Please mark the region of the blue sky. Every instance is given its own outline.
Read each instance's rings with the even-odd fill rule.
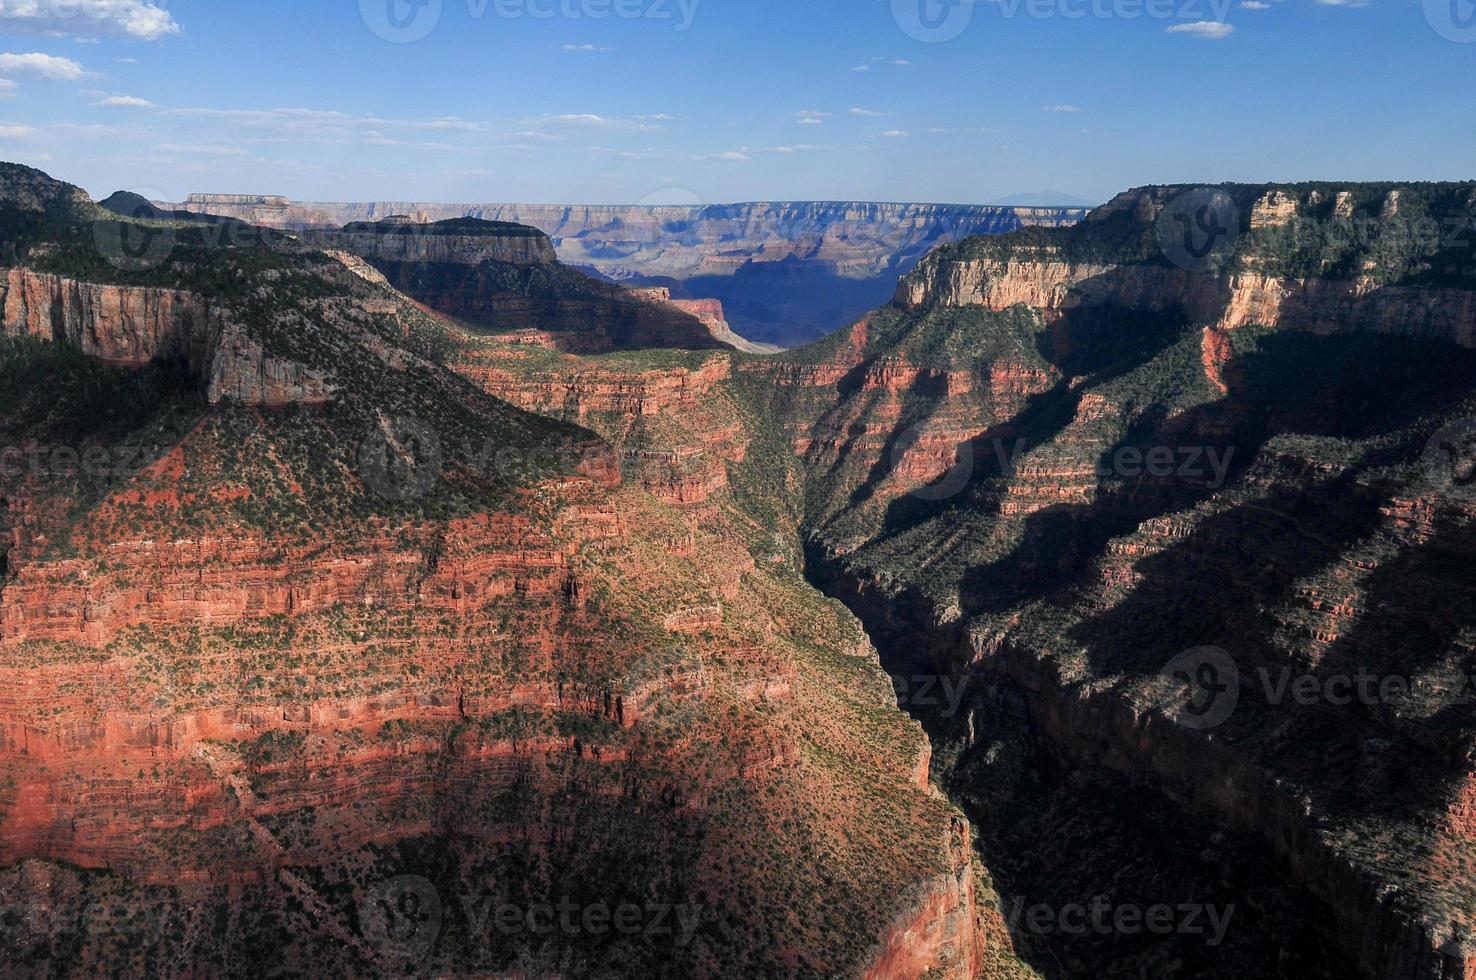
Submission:
[[[1467,0],[947,0],[695,0],[0,0],[0,158],[30,163],[100,195],[122,188],[174,199],[194,190],[281,193],[297,198],[600,203],[829,199],[980,202],[1049,189],[1097,201],[1133,184],[1186,181],[1328,179],[1458,179],[1476,176],[1476,2]]]

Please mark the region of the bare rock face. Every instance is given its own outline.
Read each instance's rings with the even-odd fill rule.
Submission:
[[[207,399],[213,404],[229,398],[241,404],[267,407],[328,402],[335,390],[326,372],[266,354],[222,309],[202,296],[179,290],[86,283],[18,267],[5,271],[4,287],[0,289],[0,316],[6,336],[32,337],[69,346],[108,365],[138,368],[156,359],[181,361],[202,381]]]
[[[1021,258],[1000,262],[990,260],[948,261],[931,259],[899,284],[896,303],[914,310],[935,304],[954,307],[976,306],[997,311],[1020,305],[1040,310],[1047,318],[1059,318],[1065,311],[1095,307],[1133,308],[1154,314],[1177,308],[1223,332],[1254,324],[1326,334],[1351,330],[1447,339],[1464,346],[1476,346],[1476,301],[1469,290],[1418,286],[1383,286],[1369,279],[1293,279],[1250,272],[1215,276],[1169,267],[1141,265],[1119,266]]]
[[[7,336],[28,336],[67,345],[112,365],[140,367],[156,357],[177,357],[203,364],[205,352],[222,329],[208,301],[187,292],[83,283],[22,268],[6,269],[0,311]]]

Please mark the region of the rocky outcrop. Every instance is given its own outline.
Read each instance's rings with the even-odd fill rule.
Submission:
[[[778,348],[768,345],[752,343],[734,332],[726,320],[722,302],[715,299],[674,299],[669,288],[665,287],[632,288],[632,294],[658,305],[669,306],[692,316],[707,326],[713,338],[730,347],[748,353],[776,353]]]
[[[63,344],[112,366],[138,368],[156,359],[180,362],[199,379],[207,400],[213,404],[229,399],[241,404],[267,407],[294,404],[321,404],[332,399],[336,388],[326,372],[269,354],[216,303],[187,291],[87,283],[23,268],[7,269],[0,291],[0,323],[8,336],[29,337]]]
[[[525,226],[471,220],[449,221],[438,224],[414,224],[407,220],[352,224],[338,230],[316,229],[303,235],[303,242],[318,247],[352,253],[372,262],[449,264],[475,266],[488,261],[518,266],[549,264],[558,260],[549,237]]]
[[[220,315],[206,299],[183,291],[92,284],[20,268],[7,269],[0,299],[4,330],[8,336],[29,336],[66,345],[109,364],[137,368],[156,358],[184,360],[197,370],[205,366],[210,348],[224,330]]]
[[[1080,264],[1044,257],[1028,256],[1001,261],[930,259],[899,284],[895,302],[909,311],[931,306],[980,307],[998,312],[1019,304],[1038,311],[1050,322],[1072,310],[1107,307],[1157,313],[1182,311],[1187,318],[1221,332],[1255,324],[1324,335],[1360,331],[1444,339],[1469,347],[1476,346],[1476,294],[1464,289],[1381,285],[1372,279],[1291,279],[1254,273],[1211,275],[1167,266]]]

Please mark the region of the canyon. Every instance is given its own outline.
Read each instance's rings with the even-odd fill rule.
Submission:
[[[482,972],[903,976],[919,965],[966,977],[976,961],[973,872],[957,811],[925,781],[926,736],[891,704],[888,682],[855,619],[808,587],[794,562],[756,561],[746,541],[757,529],[723,507],[727,473],[708,458],[746,459],[742,425],[719,426],[700,450],[599,434],[606,420],[661,420],[664,403],[696,408],[732,359],[693,315],[707,349],[676,355],[638,350],[608,353],[576,399],[583,410],[533,415],[474,382],[477,359],[544,367],[587,363],[564,350],[466,328],[388,285],[375,242],[335,241],[367,255],[291,241],[220,247],[186,222],[160,265],[127,271],[97,259],[93,225],[114,222],[73,189],[9,164],[2,169],[7,240],[14,245],[0,360],[5,463],[0,476],[0,900],[8,969],[20,973],[214,975]],[[643,910],[643,928],[546,933],[480,927],[462,908],[541,906]],[[262,357],[322,383],[254,399],[216,381],[226,370],[216,342],[225,324]],[[533,378],[523,401],[550,403]]]
[[[789,347],[812,341],[886,301],[898,278],[936,246],[971,236],[1000,234],[1031,226],[1060,226],[1080,220],[1087,212],[1082,208],[840,202],[779,202],[742,204],[619,206],[397,202],[330,203],[293,201],[280,195],[199,194],[166,207],[231,217],[267,227],[296,229],[329,228],[402,214],[422,223],[464,217],[523,224],[545,232],[566,262],[627,284],[669,288],[678,299],[715,299],[724,305],[736,332],[753,341]]]
[[[1469,427],[1476,404],[1476,268],[1459,243],[1411,235],[1402,215],[1476,218],[1474,185],[1232,185],[1219,189],[1241,231],[1205,268],[1175,264],[1162,229],[1191,187],[1140,187],[1086,216],[995,216],[1033,226],[930,238],[942,215],[909,206],[771,206],[700,214],[686,263],[733,233],[751,246],[781,220],[838,269],[893,280],[874,308],[807,348],[778,354],[736,342],[721,307],[657,285],[596,295],[559,265],[650,210],[572,213],[551,230],[489,224],[524,212],[444,213],[403,203],[342,212],[273,198],[202,196],[185,206],[295,232],[246,247],[213,246],[176,215],[178,242],[161,267],[123,273],[89,256],[91,201],[31,170],[4,166],[0,218],[8,223],[0,425],[7,444],[127,456],[126,465],[0,465],[0,897],[13,962],[30,973],[115,970],[242,975],[283,962],[334,972],[926,977],[1388,977],[1445,980],[1476,976],[1476,725],[1458,680],[1475,672]],[[524,908],[556,901],[700,910],[685,942],[664,933],[508,935],[461,914],[481,902]],[[1225,916],[1223,933],[1041,930],[1021,907],[1089,907],[1099,899],[1116,908],[1205,907]],[[1401,694],[1364,703],[1282,697],[1258,679],[1285,671],[1327,683],[1361,672],[1407,679]],[[1227,461],[1217,472],[1118,465],[1168,448]],[[1208,661],[1234,710],[1205,725],[1196,684]],[[638,227],[637,261],[666,230]],[[1323,233],[1362,221],[1375,237]]]

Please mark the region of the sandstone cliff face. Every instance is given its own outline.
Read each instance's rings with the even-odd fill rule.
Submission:
[[[921,778],[928,750],[921,728],[898,713],[857,622],[798,578],[793,524],[760,527],[741,501],[760,487],[742,408],[722,390],[734,357],[707,352],[618,355],[589,365],[569,355],[465,333],[418,309],[365,260],[296,253],[213,253],[203,246],[148,279],[227,283],[255,263],[251,287],[201,299],[198,291],[15,280],[25,303],[5,310],[7,330],[52,340],[16,351],[41,386],[0,392],[3,443],[120,451],[106,471],[0,465],[0,861],[0,931],[10,964],[78,974],[196,974],[585,971],[688,977],[825,972],[900,976],[941,963],[968,974],[969,879],[958,874],[958,813]],[[666,926],[628,934],[516,935],[478,926],[478,907],[657,905]],[[407,952],[388,924],[407,878],[426,915],[425,947]],[[153,356],[183,357],[211,398],[155,384]],[[332,371],[332,400],[295,398],[314,381],[293,366]],[[585,421],[586,427],[523,412],[500,397]],[[97,363],[55,354],[63,344],[84,350]],[[288,392],[295,410],[258,411]],[[248,404],[226,394],[277,392]]]
[[[333,398],[334,386],[326,372],[269,355],[217,305],[200,296],[185,291],[86,283],[22,268],[7,269],[0,293],[0,320],[8,336],[32,337],[68,346],[109,365],[138,368],[155,359],[182,361],[202,382],[202,388],[211,404],[230,398],[239,403],[265,407],[323,403]]]
[[[1371,279],[1291,279],[1248,273],[1215,276],[1171,267],[1136,265],[1075,264],[1046,258],[1017,258],[1003,262],[930,260],[900,282],[895,302],[909,310],[935,305],[1003,310],[1018,304],[1037,310],[1049,320],[1075,309],[1109,307],[1157,313],[1177,311],[1215,331],[1229,331],[1253,324],[1323,334],[1363,331],[1445,339],[1468,347],[1476,346],[1476,298],[1470,290],[1404,286],[1382,286]]]

